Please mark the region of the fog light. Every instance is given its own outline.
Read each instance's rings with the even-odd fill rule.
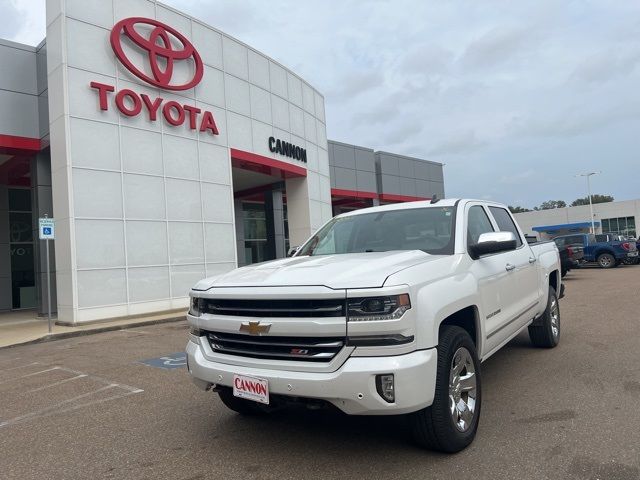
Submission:
[[[386,402],[391,403],[395,402],[394,374],[382,374],[376,376],[376,388],[378,393]]]

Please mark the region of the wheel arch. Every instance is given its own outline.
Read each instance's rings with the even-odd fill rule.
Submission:
[[[549,286],[553,287],[557,294],[559,295],[560,275],[559,271],[557,270],[553,270],[549,275]]]
[[[479,356],[481,359],[482,341],[479,310],[476,305],[469,305],[469,306],[462,308],[442,319],[438,327],[438,342],[440,338],[442,330],[445,326],[458,326],[467,332],[470,336],[475,345]]]

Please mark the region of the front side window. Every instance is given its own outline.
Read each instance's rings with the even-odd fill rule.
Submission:
[[[316,233],[300,250],[299,255],[323,255],[401,250],[419,250],[436,255],[453,255],[454,244],[455,207],[427,207],[421,208],[381,211],[374,213],[351,215],[343,217],[336,217]]]
[[[473,245],[477,244],[481,234],[485,233],[494,232],[494,229],[487,214],[482,206],[477,205],[471,207],[469,210],[467,232],[467,245]]]
[[[517,243],[517,247],[520,247],[523,243],[517,228],[508,211],[502,208],[498,207],[494,207],[490,206],[489,208],[497,224],[500,231],[504,231],[511,232],[515,235]]]

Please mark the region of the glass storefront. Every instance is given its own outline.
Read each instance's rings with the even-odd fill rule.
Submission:
[[[273,232],[269,232],[267,217],[266,206],[264,202],[242,202],[242,206],[244,227],[244,259],[246,265],[275,259],[273,251],[273,247],[269,245],[269,237],[273,238]],[[286,203],[283,207],[284,224],[285,244],[285,252],[289,250],[289,235]]]
[[[250,264],[269,260],[267,250],[267,236],[266,213],[264,203],[243,202],[244,241],[245,251],[245,260],[246,264]]]
[[[8,188],[9,204],[9,239],[11,274],[11,285],[12,309],[36,308],[36,294],[34,260],[34,235],[32,213],[31,190],[27,188]]]
[[[635,217],[631,216],[629,217],[623,217],[606,219],[602,219],[602,233],[617,233],[628,236],[636,238],[636,232]]]

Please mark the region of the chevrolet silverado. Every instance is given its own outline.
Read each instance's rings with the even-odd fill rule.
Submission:
[[[481,364],[526,327],[533,345],[548,348],[557,346],[561,330],[558,298],[562,296],[561,269],[557,247],[552,241],[529,245],[506,206],[486,201],[445,199],[373,207],[335,216],[306,241],[292,257],[251,265],[201,281],[192,289],[189,316],[190,332],[187,347],[188,370],[197,386],[215,391],[226,406],[242,414],[262,414],[294,403],[314,408],[329,404],[351,415],[408,415],[418,444],[445,452],[457,452],[471,443],[477,431],[482,401]]]

